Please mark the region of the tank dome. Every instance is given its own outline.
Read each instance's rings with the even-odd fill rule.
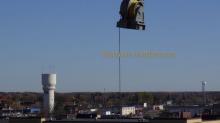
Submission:
[[[45,87],[49,87],[57,85],[56,84],[56,74],[42,74],[42,85]]]

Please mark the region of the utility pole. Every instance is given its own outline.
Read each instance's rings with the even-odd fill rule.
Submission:
[[[206,86],[207,82],[205,81],[201,81],[202,85],[202,89],[203,99],[203,104],[204,108],[206,105],[206,100],[207,102],[206,95]]]

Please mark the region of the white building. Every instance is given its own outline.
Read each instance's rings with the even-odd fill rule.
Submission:
[[[153,110],[159,111],[164,110],[164,106],[162,105],[153,105]]]
[[[131,107],[122,107],[122,115],[124,116],[131,115],[135,115],[136,111],[135,113],[136,109],[135,111],[136,108],[133,106]]]

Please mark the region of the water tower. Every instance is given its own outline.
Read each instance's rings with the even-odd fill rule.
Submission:
[[[44,115],[46,118],[50,118],[54,110],[54,94],[56,87],[55,88],[56,84],[56,74],[42,74],[42,84],[44,93],[43,98],[43,107]]]

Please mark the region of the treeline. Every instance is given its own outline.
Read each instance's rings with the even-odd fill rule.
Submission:
[[[92,105],[96,105],[101,104],[108,106],[114,106],[119,104],[119,103],[123,105],[141,105],[146,102],[149,105],[153,105],[164,104],[168,101],[171,101],[173,105],[202,105],[203,103],[203,93],[199,92],[133,92],[113,93],[91,93],[87,92],[89,93],[60,93],[56,94],[56,97],[57,101],[71,102],[72,99],[72,101],[81,102],[81,104],[87,103]],[[220,92],[207,92],[206,95],[207,102],[208,104],[219,103],[220,101]]]
[[[203,94],[199,92],[134,92],[112,93],[103,93],[95,92],[89,93],[91,92],[85,93],[87,92],[83,93],[56,93],[55,96],[56,108],[63,108],[67,105],[73,105],[77,107],[86,108],[109,107],[120,105],[143,105],[143,103],[147,103],[149,105],[162,104],[166,104],[167,101],[171,101],[173,105],[201,105],[203,102]],[[43,99],[43,94],[41,93],[7,93],[1,92],[0,95],[0,102],[13,108],[21,108],[30,106],[41,107]],[[207,103],[210,104],[216,103],[220,103],[220,92],[207,92],[206,95]]]

